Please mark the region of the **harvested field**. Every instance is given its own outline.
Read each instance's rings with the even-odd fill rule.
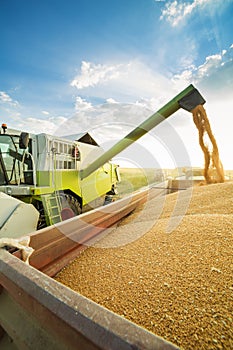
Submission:
[[[151,200],[141,216],[139,209],[128,217],[106,237],[95,245],[82,253],[79,257],[56,276],[56,280],[67,285],[74,290],[126,318],[177,345],[182,349],[233,349],[233,260],[232,256],[233,236],[233,182],[200,186],[178,193],[173,193],[166,197],[162,213],[158,216],[161,198]],[[179,225],[169,234],[165,232],[178,197],[179,207],[175,212],[178,217],[187,210]],[[143,230],[144,234],[140,235]]]

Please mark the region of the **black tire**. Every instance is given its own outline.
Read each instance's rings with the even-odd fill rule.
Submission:
[[[77,198],[76,198],[69,194],[63,193],[61,194],[60,195],[61,205],[62,209],[66,209],[67,208],[71,209],[74,215],[75,216],[80,215],[82,211],[81,212],[81,207],[80,203]]]

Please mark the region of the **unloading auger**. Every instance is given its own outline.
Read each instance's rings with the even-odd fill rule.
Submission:
[[[202,96],[196,88],[191,84],[185,89],[171,100],[165,105],[137,127],[102,155],[94,161],[88,166],[84,169],[80,171],[80,176],[82,180],[87,177],[104,164],[136,141],[174,113],[179,109],[182,108],[190,112],[199,105],[202,105],[206,102]]]

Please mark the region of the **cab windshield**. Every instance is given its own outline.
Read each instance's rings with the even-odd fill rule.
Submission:
[[[12,185],[16,184],[25,183],[24,174],[28,169],[28,165],[25,161],[25,149],[19,149],[19,136],[13,136],[4,134],[0,134],[0,185],[12,184]]]

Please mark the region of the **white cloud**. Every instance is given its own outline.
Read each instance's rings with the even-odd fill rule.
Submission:
[[[12,100],[10,96],[6,93],[4,91],[0,91],[0,101],[4,103],[8,103],[13,101]]]
[[[224,50],[220,53],[215,54],[206,57],[205,62],[197,67],[192,65],[179,74],[172,77],[172,82],[176,87],[178,89],[185,84],[191,84],[189,83],[199,84],[211,77],[213,79],[215,75],[221,72],[222,74],[222,79],[225,79],[224,69],[229,69],[229,65],[231,65],[231,70],[233,70],[233,49],[232,44],[228,50]],[[219,80],[219,89],[224,88],[224,81]],[[232,75],[228,77],[232,80]],[[219,79],[219,75],[218,78]]]
[[[49,112],[44,110],[43,112],[42,110],[42,114],[47,115],[51,114]]]
[[[92,108],[92,104],[88,102],[84,99],[83,99],[79,96],[76,97],[75,106],[75,110],[78,111],[82,111],[87,110]]]
[[[107,103],[112,104],[117,104],[118,103],[115,99],[111,98],[108,98],[106,101]]]
[[[174,28],[176,26],[188,16],[197,8],[201,8],[203,6],[207,4],[213,5],[213,1],[211,0],[194,0],[193,2],[189,3],[183,2],[185,3],[183,3],[176,0],[172,2],[168,2],[165,6],[165,9],[162,10],[162,14],[160,17],[161,20],[165,20],[171,24]],[[220,3],[220,1],[219,0],[215,0],[215,4]]]
[[[19,105],[17,101],[13,100],[6,92],[2,91],[0,91],[0,103],[9,104],[7,105],[13,106],[17,106]]]
[[[203,65],[200,65],[197,69],[197,73],[196,75],[198,80],[199,80],[210,75],[220,67],[223,61],[222,60],[222,55],[218,54],[214,54],[216,55],[207,56],[205,61]]]
[[[117,78],[121,65],[108,65],[94,64],[90,62],[83,61],[81,67],[81,73],[74,78],[71,83],[71,86],[78,88],[76,89],[81,89],[86,88],[90,86],[92,87],[95,86],[100,83],[106,82],[113,79]]]

